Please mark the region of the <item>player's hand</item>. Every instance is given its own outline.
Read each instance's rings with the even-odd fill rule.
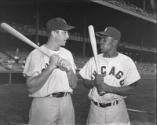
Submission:
[[[67,71],[71,70],[71,66],[70,62],[65,59],[61,58],[60,59],[57,63],[57,66],[63,71],[69,72]]]
[[[95,79],[95,85],[97,89],[100,96],[104,95],[105,92],[104,87],[104,83],[105,85],[104,80],[104,75],[100,74],[96,74]]]
[[[57,67],[58,61],[59,63],[60,57],[56,54],[54,54],[50,56],[50,60],[49,61],[50,67]]]
[[[104,82],[104,77],[106,76],[99,74],[97,74],[95,82],[96,80],[96,83],[95,83],[98,90],[99,95],[102,96],[100,95],[104,95],[104,91],[106,93],[111,93],[112,92],[110,86],[108,85]]]
[[[98,85],[105,83],[104,82],[104,75],[100,74],[96,74],[95,79],[95,84]]]

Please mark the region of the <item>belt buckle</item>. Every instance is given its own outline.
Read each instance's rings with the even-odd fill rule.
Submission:
[[[44,97],[53,97],[53,95],[51,94],[48,95]]]
[[[113,106],[118,104],[119,102],[120,101],[116,100],[112,103]]]
[[[57,94],[55,95],[54,96],[52,92],[51,97],[53,97],[60,98],[68,95],[70,93],[68,92],[59,92],[54,94]]]
[[[53,95],[51,94],[49,95],[47,96],[49,97],[53,97]]]
[[[70,93],[68,92],[66,92],[65,91],[64,96],[66,96]]]
[[[68,92],[66,92],[65,91],[64,96],[67,96],[68,94]]]
[[[56,92],[58,93],[53,93],[52,96],[58,98],[64,97],[64,94],[66,93],[62,92]]]
[[[104,108],[108,107],[109,105],[108,104],[110,103],[98,103],[98,106]]]
[[[93,100],[92,101],[94,104],[95,105],[99,107],[101,107],[100,103],[97,102]]]
[[[100,103],[96,102],[96,105],[100,107],[101,107]]]
[[[113,101],[115,102],[107,103],[101,103],[95,102],[93,99],[92,101],[96,106],[104,108],[111,106],[117,105],[119,103],[118,100]]]

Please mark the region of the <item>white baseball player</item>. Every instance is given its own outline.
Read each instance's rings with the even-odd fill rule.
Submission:
[[[100,46],[102,53],[97,56],[98,62],[98,66],[100,71],[100,75],[96,73],[96,68],[94,60],[94,58],[91,58],[80,71],[79,73],[84,80],[84,84],[88,87],[91,87],[89,94],[89,97],[91,101],[91,104],[89,112],[87,121],[87,125],[130,125],[130,122],[128,114],[126,105],[124,100],[127,96],[127,95],[131,94],[131,90],[136,86],[137,82],[140,78],[140,76],[134,63],[132,59],[129,57],[117,51],[117,46],[119,42],[121,35],[120,31],[113,27],[108,27],[102,32],[98,32],[96,35],[101,38],[100,42]]]
[[[29,122],[30,125],[74,125],[75,123],[75,119],[74,110],[70,94],[74,91],[73,90],[76,86],[77,82],[77,78],[75,74],[76,72],[75,71],[76,67],[74,62],[73,57],[70,51],[60,46],[65,46],[66,41],[69,37],[67,30],[74,28],[74,27],[68,25],[64,19],[59,17],[52,19],[47,22],[47,30],[49,38],[47,43],[41,46],[40,48],[44,50],[46,52],[52,55],[50,58],[45,55],[38,50],[36,49],[31,52],[27,58],[25,66],[23,73],[27,76],[27,84],[30,98],[31,97],[33,97],[33,99],[30,111]]]

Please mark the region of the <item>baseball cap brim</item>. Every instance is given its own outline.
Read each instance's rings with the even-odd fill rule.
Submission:
[[[63,30],[67,31],[75,28],[74,26],[66,25],[63,26],[57,29],[59,30]]]
[[[110,36],[110,35],[102,31],[103,32],[98,32],[97,31],[96,36],[101,37],[103,37]]]

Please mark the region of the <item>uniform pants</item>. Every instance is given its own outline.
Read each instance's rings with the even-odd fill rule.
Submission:
[[[87,125],[130,125],[130,122],[127,110],[126,105],[124,101],[125,100],[121,100],[117,105],[115,105],[103,108],[101,107],[96,106],[92,101],[91,104],[87,120]]]
[[[71,97],[72,96],[69,95],[59,98],[52,97],[36,98],[33,99],[30,111],[29,118],[29,125],[73,125],[75,124],[75,120],[73,104],[72,103]]]

